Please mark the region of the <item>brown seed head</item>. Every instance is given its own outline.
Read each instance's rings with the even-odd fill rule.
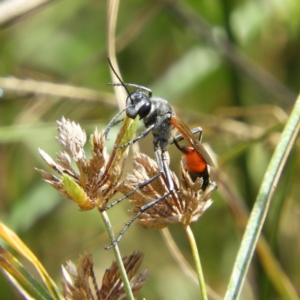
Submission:
[[[102,284],[100,290],[98,287],[98,282],[93,269],[93,260],[91,254],[85,252],[79,259],[77,266],[70,262],[67,263],[66,267],[63,267],[63,271],[65,279],[63,283],[64,291],[64,296],[68,299],[81,300],[90,299],[113,300],[126,299],[125,291],[116,262],[113,262],[109,269],[106,270],[102,280]],[[147,270],[145,269],[138,273],[144,257],[143,253],[138,251],[122,258],[134,296],[136,296],[145,283],[149,275]]]
[[[201,189],[203,179],[199,178],[193,183],[187,171],[185,170],[183,160],[181,163],[181,175],[180,182],[172,171],[172,178],[174,182],[175,190],[171,195],[150,208],[139,216],[140,222],[142,226],[147,227],[162,228],[168,226],[169,224],[181,222],[185,226],[197,220],[212,203],[210,196],[215,186],[208,187],[204,193]],[[138,187],[138,185],[144,182],[159,172],[156,162],[144,154],[139,153],[134,155],[134,169],[133,173],[128,175],[125,181],[117,189],[125,194]],[[134,205],[132,211],[135,215],[141,207],[161,197],[167,193],[168,189],[165,177],[162,175],[146,186],[134,193],[130,197],[130,203]]]
[[[115,188],[119,183],[123,168],[119,166],[123,165],[126,155],[113,155],[113,162],[107,151],[104,144],[105,140],[103,133],[99,133],[96,128],[91,138],[92,158],[86,159],[84,147],[86,140],[86,136],[85,131],[81,129],[80,125],[67,120],[63,117],[61,121],[57,122],[59,135],[57,138],[60,144],[64,147],[65,151],[57,153],[57,159],[56,163],[45,151],[39,149],[40,154],[47,164],[60,175],[59,178],[42,170],[37,169],[44,179],[48,183],[61,193],[63,196],[76,202],[82,210],[89,210],[96,206],[101,209],[105,207],[108,201],[116,192]],[[76,166],[76,171],[72,166],[72,158]]]

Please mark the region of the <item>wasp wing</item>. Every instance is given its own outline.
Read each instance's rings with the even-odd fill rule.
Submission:
[[[182,135],[195,150],[205,161],[210,166],[214,167],[214,164],[211,158],[204,147],[203,146],[195,137],[189,128],[177,115],[173,114],[173,115],[170,121],[171,123]]]

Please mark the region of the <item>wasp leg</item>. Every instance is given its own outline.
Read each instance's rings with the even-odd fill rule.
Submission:
[[[111,128],[123,121],[124,121],[124,118],[123,118],[119,120],[115,121],[118,116],[122,113],[123,113],[124,110],[120,112],[114,117],[113,118],[110,122],[106,128],[104,132],[105,139],[108,140],[107,137]]]
[[[115,246],[121,239],[122,238],[126,231],[137,218],[144,212],[148,209],[153,206],[167,197],[171,194],[171,191],[168,192],[168,193],[161,197],[141,207],[139,212],[130,220],[127,222],[122,230],[119,234],[118,238],[114,240],[110,246],[106,246],[105,249],[108,250]]]
[[[152,130],[154,126],[154,124],[153,124],[144,131],[138,136],[126,143],[119,145],[114,146],[114,148],[122,148],[133,144],[139,140],[143,138],[151,131],[152,131]]]
[[[138,187],[137,187],[131,191],[115,201],[109,205],[104,208],[103,210],[108,210],[125,199],[126,198],[127,198],[133,194],[137,191],[141,189],[153,181],[161,175],[161,173],[159,173],[154,176],[146,181],[138,185]]]
[[[209,181],[209,186],[213,187],[212,188],[212,191],[217,189],[218,187],[217,183],[210,180]]]
[[[167,180],[169,192],[173,192],[174,188],[174,187],[173,178],[172,180],[170,169],[168,164],[168,160],[165,154],[165,150],[161,150],[161,156],[156,146],[155,147],[155,153],[156,159],[160,173],[161,175],[164,171]]]
[[[201,127],[196,127],[192,129],[191,128],[191,132],[194,134],[197,134],[199,131],[199,135],[198,140],[201,142],[202,141],[203,131]],[[171,144],[175,143],[174,140],[175,138],[176,142],[179,142],[184,139],[183,135],[181,134],[180,134],[176,136],[171,143]]]

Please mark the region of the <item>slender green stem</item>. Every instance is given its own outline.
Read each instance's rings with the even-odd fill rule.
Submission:
[[[224,300],[238,299],[253,255],[261,231],[270,203],[272,197],[279,180],[283,168],[300,128],[300,95],[296,102],[293,110],[284,129],[279,142],[276,148],[265,175],[255,203],[249,219],[241,245],[235,263]]]
[[[118,246],[118,244],[115,244],[113,248],[116,260],[121,277],[124,287],[126,295],[128,300],[134,300],[134,297],[131,289],[130,284],[123,262]],[[115,238],[113,230],[109,219],[107,214],[104,210],[101,214],[105,224],[106,228],[111,240],[111,242],[115,241]]]
[[[190,244],[192,252],[196,270],[197,275],[200,289],[201,297],[203,300],[207,300],[207,293],[204,278],[203,274],[202,269],[200,258],[197,246],[193,233],[190,227],[191,226],[186,226],[185,228]]]

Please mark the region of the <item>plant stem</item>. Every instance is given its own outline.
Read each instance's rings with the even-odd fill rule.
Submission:
[[[193,233],[189,225],[185,227],[185,230],[187,234],[190,244],[192,252],[196,270],[197,275],[200,289],[201,297],[204,300],[208,300],[207,295],[205,283],[203,274],[202,269],[200,258],[197,246]]]
[[[121,277],[124,287],[126,295],[128,300],[134,300],[134,296],[133,296],[130,284],[123,262],[118,246],[118,244],[115,244],[113,248],[116,260]],[[113,230],[109,219],[107,214],[104,210],[101,214],[108,233],[112,243],[115,239],[115,238]]]
[[[295,104],[294,108],[284,129],[279,142],[276,148],[265,175],[247,225],[243,239],[238,253],[227,290],[224,300],[238,299],[240,295],[241,291],[259,236],[274,192],[279,180],[282,170],[299,131],[300,127],[300,95]]]

